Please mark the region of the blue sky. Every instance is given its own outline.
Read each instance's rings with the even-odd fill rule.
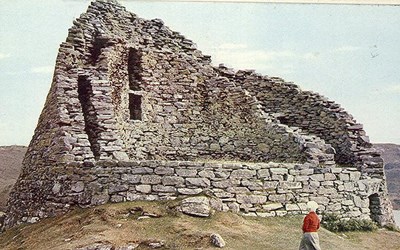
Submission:
[[[160,18],[172,29],[180,32],[197,43],[199,49],[211,56],[214,64],[224,63],[236,69],[254,69],[263,74],[281,77],[288,81],[293,81],[303,89],[318,92],[339,103],[362,124],[373,142],[390,142],[400,144],[400,70],[400,6],[358,5],[274,4],[270,3],[221,3],[211,2],[203,3],[143,1],[119,1],[129,10],[144,18]],[[0,145],[28,144],[32,136],[50,86],[59,44],[64,41],[73,20],[86,10],[89,1],[69,0],[42,0],[38,1],[14,0],[0,2]]]

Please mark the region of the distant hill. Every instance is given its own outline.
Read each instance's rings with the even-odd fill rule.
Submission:
[[[8,195],[18,176],[20,172],[22,161],[28,147],[22,146],[0,146],[0,211],[3,211],[5,208]]]
[[[387,144],[374,144],[374,147],[380,151],[385,162],[385,170],[387,181],[388,186],[389,196],[392,202],[394,209],[400,210],[400,145],[385,143]]]

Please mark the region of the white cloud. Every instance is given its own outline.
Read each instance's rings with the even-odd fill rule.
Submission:
[[[10,56],[10,54],[0,53],[0,60],[3,59],[11,57]]]
[[[32,73],[39,74],[46,74],[53,73],[54,69],[54,66],[43,66],[39,67],[35,67],[31,68],[30,72]]]
[[[388,93],[400,94],[400,84],[394,84],[396,85],[391,85],[386,88],[385,87],[385,92]]]
[[[214,48],[213,58],[213,62],[217,64],[219,63],[223,63],[237,69],[254,69],[260,73],[271,73],[286,74],[293,73],[295,63],[314,60],[319,57],[319,53],[312,52],[306,53],[300,53],[289,50],[277,50],[253,49],[245,44],[241,44],[225,43],[227,44],[222,44]]]
[[[350,52],[357,51],[362,49],[361,47],[348,45],[345,45],[334,49],[334,50],[332,51],[341,53],[344,52]]]
[[[238,44],[230,43],[226,43],[224,44],[220,44],[222,45],[218,46],[219,49],[223,49],[227,50],[232,49],[230,50],[237,49],[246,49],[248,46],[244,44]]]
[[[400,84],[389,84],[382,88],[376,89],[372,92],[375,94],[386,94],[384,95],[392,94],[396,94],[394,95],[400,94]],[[384,86],[383,84],[382,86]]]

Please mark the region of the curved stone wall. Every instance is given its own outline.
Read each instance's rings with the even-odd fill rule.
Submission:
[[[365,153],[366,150],[370,150],[371,146],[362,125],[357,123],[340,105],[319,94],[308,91],[303,91],[296,85],[292,83],[286,82],[281,78],[275,77],[262,76],[251,71],[240,71],[235,72],[221,65],[218,69],[222,74],[237,82],[260,101],[265,112],[275,116],[282,123],[292,127],[299,127],[304,131],[318,136],[334,147],[336,151],[335,158],[336,162],[340,164],[356,164],[361,162],[359,155]]]
[[[16,204],[11,208],[5,221],[6,227],[20,222],[34,222],[42,218],[64,213],[75,207],[86,207],[98,205],[110,202],[120,202],[138,200],[162,200],[201,194],[211,197],[214,208],[223,211],[232,211],[242,213],[246,215],[269,216],[278,216],[307,213],[306,206],[307,201],[313,200],[320,204],[319,208],[322,212],[339,214],[344,218],[367,219],[371,217],[382,224],[390,222],[390,218],[383,211],[380,186],[383,180],[369,177],[354,168],[318,167],[309,163],[300,164],[288,163],[250,163],[167,161],[139,161],[131,162],[99,161],[95,163],[82,164],[78,162],[55,166],[49,170],[48,175],[25,180],[25,182],[41,182],[40,190],[30,190],[22,195],[34,196],[40,195],[41,199],[33,201],[33,204]],[[17,199],[22,193],[13,192],[13,199]]]

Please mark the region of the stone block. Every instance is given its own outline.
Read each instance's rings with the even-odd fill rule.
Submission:
[[[230,175],[230,171],[222,169],[217,169],[215,172],[214,170],[215,178],[227,179]]]
[[[266,204],[262,206],[263,210],[267,211],[276,210],[282,208],[283,208],[283,204],[281,203],[270,203]]]
[[[237,213],[240,211],[240,205],[235,202],[231,202],[227,203],[227,205],[230,211]]]
[[[268,200],[271,201],[276,202],[280,202],[282,203],[286,201],[286,195],[284,194],[272,194],[268,196]]]
[[[57,194],[60,193],[61,188],[61,184],[58,182],[57,182],[53,185],[52,192],[53,194]]]
[[[282,181],[280,182],[279,183],[279,188],[286,190],[297,189],[301,189],[302,187],[302,183],[300,182],[292,182],[286,181]]]
[[[335,181],[336,179],[336,175],[332,173],[325,173],[324,176],[324,180],[327,181]]]
[[[277,214],[276,213],[275,211],[270,211],[272,212],[256,212],[257,216],[264,218],[269,217],[273,217]]]
[[[179,194],[190,195],[196,195],[201,193],[202,191],[203,193],[203,189],[199,188],[192,188],[194,189],[186,188],[178,188],[177,190]]]
[[[110,199],[110,202],[115,203],[123,202],[125,201],[125,197],[121,195],[112,195]]]
[[[277,210],[276,212],[275,210],[276,216],[281,217],[286,215],[289,213],[287,211]]]
[[[328,197],[322,196],[311,196],[308,198],[312,201],[313,201],[317,202],[320,205],[328,205],[330,200],[329,199]]]
[[[318,194],[323,195],[328,195],[337,193],[337,190],[334,188],[320,187],[318,190]]]
[[[173,175],[174,173],[174,169],[170,167],[159,167],[155,168],[154,172],[158,175]]]
[[[71,190],[74,192],[78,193],[83,191],[85,187],[85,186],[84,182],[80,181],[77,182],[72,184],[71,186]]]
[[[361,174],[361,172],[351,172],[350,171],[349,176],[350,181],[356,181],[360,180]]]
[[[241,185],[248,188],[248,189],[253,191],[258,190],[262,190],[264,189],[262,181],[252,180],[253,181],[246,180],[242,180],[241,183]]]
[[[135,187],[136,191],[147,194],[150,193],[151,193],[152,189],[151,185],[138,185]]]
[[[288,174],[288,169],[286,168],[270,168],[271,174],[274,175],[281,175]]]
[[[310,176],[295,176],[295,180],[294,178],[295,181],[304,182],[308,181],[310,178]]]
[[[263,185],[264,190],[270,191],[275,190],[276,190],[279,182],[277,181],[265,181]]]
[[[257,174],[258,178],[267,178],[271,176],[269,169],[261,169],[257,171]]]
[[[289,211],[300,211],[300,207],[296,204],[286,204],[285,207],[286,210]]]
[[[159,192],[164,193],[162,192],[169,193],[174,193],[176,192],[176,188],[172,186],[156,185],[155,184],[152,188],[152,190],[156,192]]]
[[[127,191],[129,188],[129,186],[125,184],[110,184],[110,185],[108,189],[109,194],[113,194],[115,193]]]
[[[184,169],[180,168],[179,170],[179,168],[175,170],[178,176],[185,177],[193,177],[197,175],[197,170],[195,169]]]
[[[160,184],[162,180],[162,178],[160,176],[156,175],[143,175],[141,178],[141,183],[144,184]]]
[[[321,182],[325,180],[324,175],[325,174],[312,174],[314,175],[310,175],[310,178],[311,180]]]
[[[166,186],[174,186],[181,187],[183,186],[185,182],[184,178],[177,176],[163,176],[162,179],[162,184]]]
[[[341,203],[342,205],[347,206],[353,206],[354,204],[355,203],[351,200],[343,200]]]
[[[344,181],[349,181],[350,179],[350,178],[349,174],[340,173],[339,176],[339,180]]]
[[[212,184],[213,187],[220,188],[226,188],[240,185],[240,180],[236,179],[230,179],[226,180],[218,181],[213,181]]]
[[[143,200],[145,195],[140,195],[136,193],[131,192],[127,192],[127,201],[130,201]]]
[[[248,179],[252,178],[256,175],[256,171],[254,170],[240,169],[238,170],[233,170],[230,176],[231,179]]]
[[[209,180],[206,178],[186,178],[186,185],[189,186],[195,186],[199,187],[206,188],[210,187],[210,180]]]
[[[273,174],[272,174],[270,178],[271,180],[276,181],[283,181],[284,180],[284,176],[283,175]]]
[[[330,168],[330,172],[334,174],[337,174],[342,172],[344,170],[341,168]]]
[[[314,169],[310,168],[311,169],[300,169],[300,175],[305,176],[314,174]]]
[[[355,186],[353,182],[345,182],[344,185],[344,190],[350,192],[350,191],[354,191],[355,190]]]
[[[93,195],[91,199],[91,205],[97,205],[95,206],[105,204],[109,201],[110,198],[108,194],[99,194],[97,195]]]
[[[266,196],[256,195],[255,195],[237,194],[236,197],[238,203],[243,204],[261,204],[266,202],[267,198]]]
[[[153,173],[153,169],[148,167],[134,167],[136,168],[132,168],[131,173],[134,174],[149,174]]]
[[[121,180],[126,182],[130,184],[137,184],[139,183],[141,179],[141,175],[126,174],[122,174],[121,176]]]
[[[202,177],[206,178],[211,179],[215,178],[215,175],[213,171],[209,170],[203,170],[201,171],[197,174],[201,177]]]
[[[225,190],[227,190],[227,192],[234,194],[245,194],[250,192],[250,190],[248,188],[244,187],[229,187]]]

